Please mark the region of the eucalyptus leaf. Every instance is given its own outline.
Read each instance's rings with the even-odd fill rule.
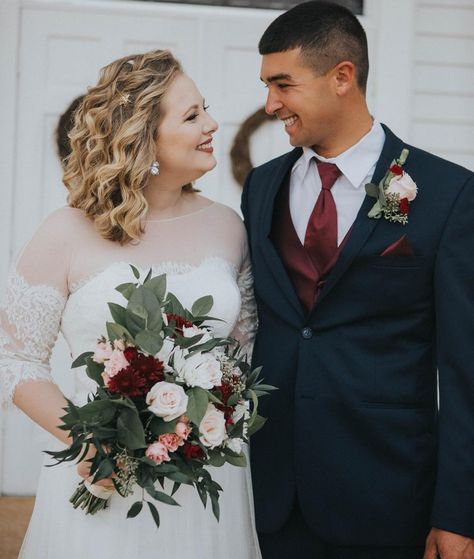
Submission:
[[[142,501],[138,501],[134,503],[133,504],[127,513],[127,518],[133,518],[137,516],[141,511],[143,507],[143,503]]]
[[[124,339],[132,343],[133,343],[133,338],[129,331],[124,327],[118,324],[110,322],[106,322],[107,333],[109,338],[112,342],[118,339]]]
[[[194,316],[206,315],[212,308],[214,303],[213,297],[209,295],[202,297],[195,301],[192,306],[191,311]]]
[[[151,289],[157,298],[160,302],[164,301],[166,293],[166,274],[161,274],[161,275],[153,277],[143,283],[147,288]]]
[[[188,404],[186,414],[193,423],[198,426],[201,422],[206,412],[208,405],[208,400],[207,391],[199,387],[195,387],[187,391],[188,400]]]
[[[143,426],[136,410],[128,408],[123,408],[120,412],[120,414],[117,420],[117,440],[126,447],[131,450],[138,450],[136,449],[146,448],[145,435]]]
[[[133,265],[130,265],[131,268],[134,275],[137,280],[140,278],[140,273],[138,269]]]
[[[94,352],[85,352],[80,355],[72,362],[71,367],[71,368],[75,368],[80,367],[86,365],[86,358],[94,355]]]
[[[245,454],[236,455],[232,454],[225,453],[225,458],[226,462],[238,467],[246,467],[247,465],[247,460]]]
[[[382,213],[382,208],[379,201],[377,199],[377,201],[368,213],[368,217],[371,218],[379,219],[381,217]]]
[[[147,330],[141,330],[135,337],[135,341],[138,346],[144,351],[151,355],[156,355],[161,349],[163,345],[163,340],[160,335],[154,332]]]
[[[114,303],[108,303],[108,306],[110,310],[113,320],[117,323],[123,326],[126,326],[125,321],[126,312],[126,308],[118,304]]]
[[[128,282],[126,283],[121,284],[115,288],[115,290],[121,293],[125,299],[129,299],[136,289],[136,285],[133,283]]]
[[[166,303],[167,308],[169,313],[175,314],[180,316],[184,316],[185,312],[184,308],[176,297],[173,293],[168,293]]]
[[[151,513],[154,521],[157,527],[158,529],[160,525],[160,519],[158,511],[153,503],[147,501],[148,506]]]

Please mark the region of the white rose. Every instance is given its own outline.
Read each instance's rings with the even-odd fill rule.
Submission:
[[[238,454],[240,454],[242,450],[243,440],[240,438],[231,438],[226,441],[226,446],[232,451]]]
[[[190,327],[183,327],[183,337],[190,338],[198,335],[202,335],[202,337],[197,344],[207,343],[206,342],[212,339],[212,337],[207,329],[198,327],[194,325]]]
[[[403,172],[403,175],[395,175],[391,180],[387,189],[387,193],[395,194],[399,194],[400,199],[406,198],[410,201],[414,200],[417,194],[417,188],[416,184],[407,173]]]
[[[155,357],[166,365],[168,365],[171,354],[172,353],[174,348],[174,344],[173,340],[168,337],[166,337],[163,341],[163,345],[161,349],[156,355]]]
[[[215,448],[223,443],[227,436],[226,429],[226,423],[224,413],[216,408],[213,404],[209,403],[207,410],[199,426],[200,436],[200,440],[204,446],[211,448]]]
[[[149,410],[158,417],[162,417],[165,422],[172,421],[186,412],[188,403],[188,397],[182,387],[176,384],[161,381],[155,384],[151,389],[147,395],[146,400]]]
[[[178,379],[185,382],[189,386],[194,387],[196,386],[205,389],[210,389],[221,384],[222,374],[219,363],[211,353],[197,353],[187,359],[184,358],[184,353],[179,354],[175,354],[174,367],[178,374]]]
[[[234,424],[238,422],[241,418],[245,416],[245,420],[250,418],[249,407],[249,401],[239,401],[235,407],[232,417]]]

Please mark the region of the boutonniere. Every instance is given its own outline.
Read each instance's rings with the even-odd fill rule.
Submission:
[[[403,224],[407,224],[410,204],[416,197],[417,193],[417,186],[408,173],[403,170],[403,166],[409,154],[409,150],[404,148],[397,160],[393,160],[387,172],[378,185],[371,183],[365,184],[366,194],[376,199],[376,202],[369,212],[367,217],[378,219],[382,216],[389,221]]]

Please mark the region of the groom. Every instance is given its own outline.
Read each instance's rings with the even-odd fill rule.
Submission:
[[[244,189],[242,208],[249,235],[259,316],[259,329],[254,350],[254,363],[263,366],[265,380],[280,389],[262,402],[262,413],[269,421],[252,442],[252,469],[257,522],[264,559],[474,559],[474,531],[474,176],[470,171],[406,144],[369,115],[365,98],[368,64],[366,35],[352,12],[329,2],[305,2],[281,15],[267,28],[258,45],[263,56],[261,78],[268,88],[266,111],[282,121],[294,150],[251,171]],[[385,189],[377,187],[385,176]]]

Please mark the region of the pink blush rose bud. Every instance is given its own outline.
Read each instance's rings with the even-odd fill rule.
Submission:
[[[168,450],[166,446],[162,443],[157,441],[149,445],[145,453],[147,457],[154,461],[158,465],[164,462],[170,461],[170,458],[168,454]]]
[[[176,424],[175,430],[175,434],[182,439],[185,440],[188,438],[191,431],[192,430],[188,423],[187,423],[180,421]]]
[[[183,445],[184,443],[183,439],[174,433],[167,433],[159,436],[159,441],[166,447],[169,452],[175,452],[178,448],[178,447]]]
[[[113,351],[110,342],[101,341],[97,343],[96,349],[92,358],[95,362],[100,364],[104,363],[104,361],[109,359]]]
[[[116,349],[112,351],[112,353],[109,359],[105,364],[104,369],[111,379],[115,375],[121,370],[129,366],[129,363],[125,357],[123,351]]]

